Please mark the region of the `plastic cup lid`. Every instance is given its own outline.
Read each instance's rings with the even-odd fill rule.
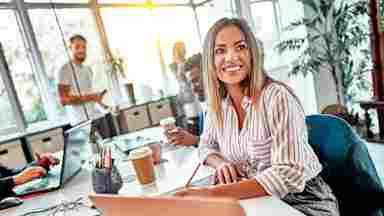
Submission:
[[[152,155],[152,149],[151,151],[150,147],[142,147],[131,151],[129,154],[129,159],[132,160],[138,159],[146,157],[150,155]]]
[[[175,124],[176,121],[174,117],[167,117],[169,118],[161,119],[160,121],[160,125],[162,125]]]

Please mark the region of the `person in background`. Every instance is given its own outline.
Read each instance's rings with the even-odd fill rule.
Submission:
[[[172,72],[177,81],[179,89],[177,95],[177,110],[178,116],[186,117],[178,120],[178,125],[182,125],[183,127],[187,127],[188,121],[196,117],[199,110],[199,105],[192,91],[191,85],[188,81],[186,75],[188,68],[186,56],[187,53],[185,43],[181,41],[179,41],[174,44],[173,49],[173,63],[169,66]]]
[[[197,134],[192,134],[186,129],[178,127],[172,131],[165,131],[165,135],[166,135],[171,144],[179,146],[197,146],[199,141],[199,137],[201,133],[203,125],[202,124],[204,116],[205,98],[204,90],[201,71],[201,54],[199,53],[194,55],[186,60],[185,66],[187,70],[186,77],[187,80],[190,84],[194,95],[198,100],[203,109],[203,111],[199,117],[198,130]]]
[[[64,107],[71,124],[73,126],[90,119],[98,119],[97,122],[93,122],[94,126],[103,137],[108,137],[108,128],[106,128],[101,117],[105,115],[105,111],[103,107],[108,107],[103,104],[103,99],[107,91],[97,92],[94,91],[92,82],[93,78],[93,74],[92,69],[84,64],[87,56],[87,39],[81,35],[77,34],[69,38],[71,55],[71,61],[63,65],[59,71],[57,77],[59,98],[61,103]]]
[[[50,154],[44,154],[40,156],[39,155],[39,159],[25,167],[20,168],[16,169],[10,169],[0,164],[0,200],[1,200],[7,197],[13,196],[15,195],[12,190],[15,186],[23,184],[33,180],[37,178],[44,177],[52,166],[59,164],[59,160]]]
[[[305,113],[298,99],[290,88],[284,84],[273,80],[266,75],[263,65],[264,60],[261,42],[256,39],[245,20],[234,18],[223,18],[216,22],[209,31],[205,40],[203,52],[203,69],[205,85],[207,89],[208,111],[205,121],[204,131],[199,144],[199,156],[202,163],[215,169],[218,185],[205,187],[189,188],[176,194],[181,196],[226,197],[241,199],[272,195],[281,199],[298,210],[309,216],[339,216],[338,202],[331,189],[319,174],[322,168],[318,158],[309,144],[305,119]]]

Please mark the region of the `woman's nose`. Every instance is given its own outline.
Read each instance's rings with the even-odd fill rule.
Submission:
[[[239,55],[238,52],[237,52],[233,49],[229,49],[226,54],[225,59],[226,61],[230,61],[237,60],[239,59]]]

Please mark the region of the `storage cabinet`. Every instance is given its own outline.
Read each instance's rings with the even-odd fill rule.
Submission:
[[[18,140],[14,141],[0,145],[0,164],[5,166],[9,168],[15,168],[25,166],[27,163],[22,146],[22,143]]]
[[[123,111],[123,115],[122,115],[126,122],[128,132],[133,132],[150,126],[151,124],[149,118],[149,116],[147,110],[147,106],[137,106],[139,107],[134,107]]]
[[[169,100],[165,100],[157,102],[150,104],[149,105],[149,111],[152,122],[152,125],[157,125],[159,124],[161,119],[173,116],[172,110],[171,107]]]
[[[121,133],[127,133],[150,127],[159,125],[161,119],[169,117],[174,116],[174,110],[172,107],[171,100],[167,98],[168,99],[164,99],[157,101],[151,102],[137,106],[122,108],[120,120],[119,122],[120,126]]]
[[[64,148],[64,141],[63,132],[62,128],[56,128],[58,129],[51,130],[40,134],[34,135],[27,137],[28,142],[30,146],[31,153],[33,158],[36,159],[36,155],[35,154],[36,152],[40,154],[43,153],[55,153],[63,150]]]

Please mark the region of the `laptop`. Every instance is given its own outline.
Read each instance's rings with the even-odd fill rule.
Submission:
[[[216,198],[188,197],[125,197],[114,195],[90,195],[89,197],[92,202],[98,209],[102,211],[104,216],[121,216],[125,215],[146,216],[152,215],[161,216],[190,216],[204,215],[237,216],[246,216],[245,212],[238,201],[230,199]]]
[[[85,156],[81,155],[85,152],[88,144],[91,130],[91,121],[87,121],[76,126],[64,132],[64,150],[54,154],[60,159],[60,164],[54,167],[48,172],[47,176],[28,182],[22,185],[16,186],[13,190],[17,196],[21,196],[26,195],[33,193],[51,191],[59,188],[66,183],[74,176],[80,171],[84,161],[82,160]]]

